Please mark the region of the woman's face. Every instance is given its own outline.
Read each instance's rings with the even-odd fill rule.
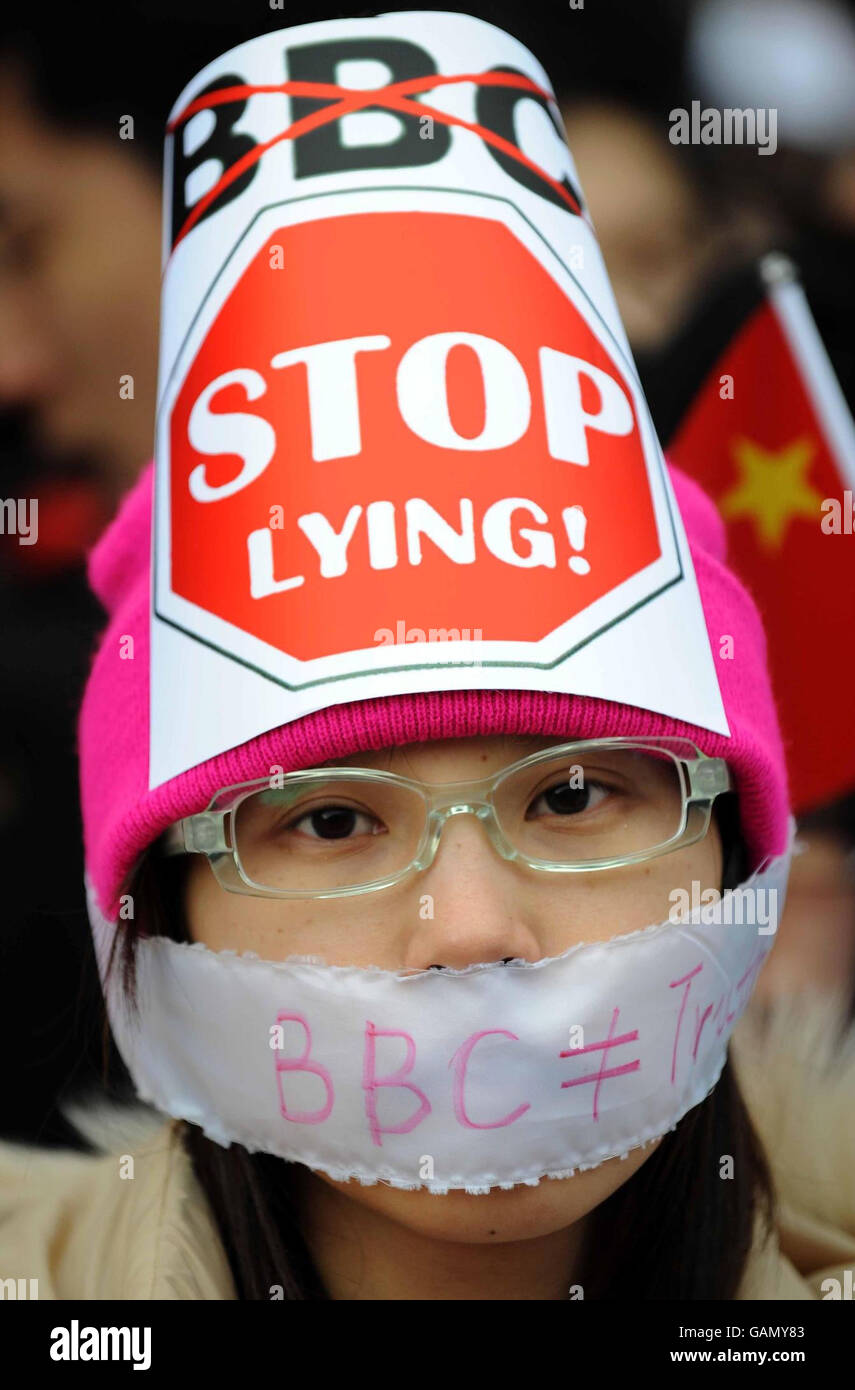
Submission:
[[[639,865],[612,870],[566,875],[539,873],[498,857],[476,817],[456,816],[446,822],[433,865],[406,881],[379,892],[338,899],[279,900],[237,895],[222,889],[203,856],[191,856],[186,893],[186,914],[191,937],[215,950],[251,951],[274,962],[296,954],[320,957],[328,964],[423,969],[438,965],[455,967],[510,958],[532,961],[558,955],[579,942],[601,941],[668,919],[674,889],[721,888],[722,850],[715,823],[701,842]],[[475,1196],[457,1191],[441,1197],[426,1191],[407,1192],[379,1184],[341,1183],[304,1168],[300,1179],[314,1190],[325,1184],[324,1201],[334,1203],[330,1188],[361,1207],[434,1239],[471,1243],[508,1241],[548,1236],[572,1225],[624,1183],[654,1151],[656,1144],[572,1177]],[[546,737],[489,736],[414,744],[337,759],[336,764],[389,770],[431,783],[479,779],[533,752],[566,740]]]
[[[134,153],[135,142],[104,134],[81,134],[43,116],[21,71],[0,64],[0,407],[29,410],[40,451],[61,460],[84,460],[97,466],[109,491],[120,497],[150,456],[156,396],[161,219],[160,179],[144,158]],[[132,397],[119,387],[132,382]]]

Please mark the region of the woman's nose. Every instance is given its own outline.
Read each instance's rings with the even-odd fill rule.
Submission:
[[[414,890],[419,904],[413,928],[408,938],[406,965],[411,968],[451,967],[459,969],[471,964],[514,959],[536,960],[541,957],[533,895],[528,890],[518,867],[498,855],[477,815],[452,813],[445,819],[433,864],[416,878]]]

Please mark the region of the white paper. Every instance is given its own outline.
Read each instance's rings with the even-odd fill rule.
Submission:
[[[200,110],[167,139],[153,581],[150,787],[259,734],[332,704],[398,693],[466,688],[535,689],[597,696],[647,708],[719,733],[729,733],[685,535],[590,221],[510,175],[476,132],[450,127],[448,151],[433,162],[297,176],[294,140],[279,140],[262,156],[245,190],[199,222],[171,250],[172,178],[178,140],[188,156],[203,146],[214,115]],[[250,361],[253,333],[229,335],[206,387],[234,372],[228,407],[199,388],[218,330],[273,245],[287,255],[303,233],[335,234],[346,259],[351,228],[368,217],[417,217],[419,226],[452,226],[513,248],[507,264],[528,267],[607,362],[612,403],[580,373],[580,416],[565,417],[563,386],[548,398],[544,349],[566,371],[573,352],[548,334],[558,320],[546,317],[540,351],[523,362],[513,343],[480,331],[478,314],[488,298],[514,303],[521,335],[535,310],[516,280],[472,286],[472,299],[426,333],[413,314],[413,343],[386,333],[382,291],[382,267],[374,271],[378,308],[341,332],[373,340],[359,356],[353,412],[340,389],[312,418],[312,452],[292,442],[306,436],[310,389],[274,429],[264,412],[309,369]],[[511,67],[551,93],[547,75],[530,53],[504,32],[466,15],[411,13],[308,25],[264,35],[211,62],[180,94],[169,119],[225,74],[247,85],[278,84],[290,77],[294,51],[313,43],[380,39],[418,45],[445,76]],[[500,361],[495,374],[480,357],[486,399],[491,380],[499,383],[492,408],[502,442],[491,451],[474,452],[464,444],[424,445],[446,408],[432,378],[414,369],[408,397],[401,364],[407,352],[443,333],[476,335]],[[655,555],[599,593],[604,527],[600,517],[577,555],[563,517],[585,485],[605,499],[613,485],[600,457],[605,449],[635,451],[655,529]],[[393,508],[397,561],[375,615],[371,608],[383,565],[359,579],[356,558],[383,538],[373,503],[389,502],[389,478],[376,490],[369,409],[371,372],[386,372],[389,429],[403,430],[398,492]],[[417,620],[434,584],[427,567],[416,603],[410,508],[426,503],[459,533],[474,555],[447,559],[445,608],[431,630]],[[579,184],[570,155],[539,101],[519,101],[512,132],[527,156],[551,179]],[[223,466],[236,477],[247,428],[276,437],[270,461],[239,496],[187,500],[193,468],[210,491],[223,486]],[[272,141],[294,119],[290,96],[255,92],[229,133],[247,144]],[[487,563],[508,587],[501,606],[509,628],[491,615],[495,636],[432,641],[428,632],[478,632],[471,580]],[[340,141],[347,151],[392,143],[400,125],[392,113],[361,111],[342,119]],[[343,573],[327,574],[304,538],[304,520],[340,532],[348,514],[354,521]],[[536,535],[540,567],[569,609],[554,613],[549,630],[507,636],[543,610],[541,580],[526,563],[522,524]],[[421,103],[472,123],[476,119],[476,86],[469,82],[422,89]],[[389,80],[389,68],[362,57],[340,63],[339,86],[364,89]],[[194,555],[243,592],[238,609],[193,580]],[[530,421],[519,442],[505,443],[524,407],[500,387],[504,368],[527,381]],[[268,513],[296,480],[310,489],[301,511],[276,532]],[[202,199],[224,170],[213,158],[193,169],[184,186],[186,198]],[[301,347],[331,341],[311,332],[313,294],[323,299],[323,273],[294,292],[309,328]],[[360,634],[323,642],[324,628],[350,604],[364,616]],[[234,551],[219,569],[210,532],[234,513]],[[380,645],[374,634],[398,621],[424,637]],[[483,490],[495,472],[497,505],[515,504],[504,531]],[[339,447],[353,482],[326,512],[331,480],[342,477]],[[317,639],[310,655],[301,654],[288,617],[300,610],[299,628]],[[438,273],[423,254],[411,267],[415,289]],[[433,504],[431,488],[459,476],[459,495]],[[566,496],[540,519],[541,500],[566,478]],[[269,313],[282,328],[285,350],[290,305],[271,301]],[[468,535],[466,509],[477,486],[483,497]],[[600,547],[587,575],[576,573],[588,544]],[[421,452],[408,475],[406,438]],[[421,436],[401,424],[408,402]],[[612,542],[616,556],[627,548],[625,530]],[[538,429],[550,442],[538,452],[532,442]],[[585,583],[594,597],[577,611]],[[412,595],[394,609],[395,592]]]

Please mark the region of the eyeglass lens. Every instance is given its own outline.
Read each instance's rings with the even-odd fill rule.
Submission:
[[[237,808],[233,824],[238,855],[246,876],[259,887],[288,892],[324,892],[363,885],[401,873],[416,859],[426,828],[427,802],[418,790],[379,779],[357,781],[320,773],[317,778],[277,788],[263,788],[247,796]],[[621,858],[654,849],[673,839],[681,829],[684,803],[683,776],[678,761],[669,754],[621,748],[595,748],[519,768],[500,780],[492,796],[497,819],[506,840],[526,857],[553,863],[574,863]]]

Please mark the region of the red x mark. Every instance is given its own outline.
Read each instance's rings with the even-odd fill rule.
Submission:
[[[180,242],[214,200],[236,179],[281,140],[297,138],[327,123],[369,106],[380,106],[409,115],[429,116],[448,126],[457,126],[475,133],[484,141],[520,163],[543,179],[563,200],[575,215],[583,215],[578,202],[563,186],[510,142],[480,124],[467,121],[412,99],[414,93],[454,83],[470,82],[476,85],[516,88],[552,101],[551,95],[525,76],[506,73],[477,73],[444,76],[432,75],[393,83],[381,88],[353,90],[329,83],[286,81],[280,84],[231,86],[194,99],[166,126],[169,134],[198,111],[258,94],[271,93],[300,97],[331,98],[331,105],[292,123],[283,131],[239,158],[198,202],[188,216],[175,242]]]

